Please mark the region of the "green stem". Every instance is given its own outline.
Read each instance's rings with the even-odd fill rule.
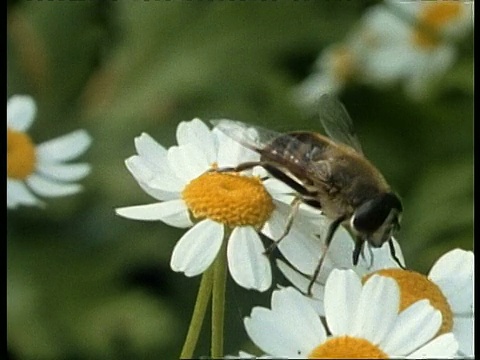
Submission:
[[[211,356],[213,359],[218,358],[223,358],[223,349],[224,321],[225,299],[227,267],[227,262],[226,245],[227,241],[223,241],[222,247],[219,252],[214,264],[213,286],[212,297],[212,326],[211,349]]]
[[[189,359],[193,357],[194,350],[195,350],[209,301],[212,293],[213,279],[213,265],[203,273],[199,288],[195,305],[187,335],[182,350],[180,357],[182,359]]]

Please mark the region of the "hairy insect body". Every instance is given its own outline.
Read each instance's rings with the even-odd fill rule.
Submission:
[[[240,171],[257,166],[261,166],[274,177],[288,185],[296,192],[297,199],[311,206],[321,210],[326,217],[331,220],[324,238],[327,250],[337,228],[342,224],[353,234],[355,245],[352,255],[353,265],[357,264],[364,244],[379,247],[388,241],[391,254],[399,266],[404,267],[396,256],[392,238],[395,231],[399,229],[403,209],[400,199],[390,188],[382,174],[370,162],[364,155],[359,141],[354,133],[352,121],[342,104],[331,95],[322,95],[319,104],[319,117],[328,137],[315,132],[299,131],[281,134],[274,131],[231,120],[221,120],[212,122],[222,131],[248,148],[260,153],[260,161],[241,164],[237,167],[223,170]],[[309,294],[323,262],[323,253],[308,289]]]
[[[271,162],[281,166],[283,174],[287,173],[304,186],[308,193],[303,196],[317,201],[319,209],[330,219],[335,219],[342,216],[347,219],[342,223],[347,226],[351,216],[360,205],[380,194],[390,192],[390,188],[383,176],[367,159],[348,146],[335,143],[328,138],[317,133],[307,132],[292,132],[275,140],[261,151],[261,162]],[[292,137],[299,141],[291,141]]]

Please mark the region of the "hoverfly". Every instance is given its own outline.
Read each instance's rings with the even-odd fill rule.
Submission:
[[[330,221],[325,238],[326,248],[316,268],[308,288],[309,293],[320,271],[324,256],[336,230],[341,225],[347,228],[354,238],[353,264],[357,265],[364,243],[376,248],[380,247],[388,241],[391,255],[400,267],[405,268],[396,256],[392,237],[394,232],[399,229],[403,208],[400,199],[392,190],[379,170],[364,156],[360,143],[355,134],[352,121],[343,104],[331,95],[325,94],[319,100],[319,118],[328,137],[315,132],[297,131],[283,134],[233,120],[216,120],[212,121],[221,131],[246,147],[260,153],[259,162],[246,162],[233,168],[217,169],[217,171],[242,171],[260,165],[272,176],[290,186],[297,194],[299,201],[321,210]],[[281,238],[273,244],[278,244]]]

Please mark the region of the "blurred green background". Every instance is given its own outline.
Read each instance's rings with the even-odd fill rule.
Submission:
[[[187,278],[169,269],[169,257],[177,239],[184,233],[158,222],[143,222],[123,219],[114,215],[114,208],[153,202],[140,188],[124,166],[124,160],[135,153],[133,138],[145,131],[166,147],[174,144],[176,124],[197,117],[205,119],[224,117],[258,124],[278,131],[300,129],[321,130],[319,124],[296,107],[290,96],[292,88],[312,71],[315,59],[323,48],[342,39],[373,1],[235,1],[9,1],[7,11],[7,96],[30,93],[38,102],[38,115],[30,133],[38,143],[83,127],[95,140],[83,159],[92,164],[93,172],[82,182],[85,192],[65,198],[47,199],[47,209],[21,208],[7,212],[7,339],[8,359],[173,359],[179,356],[193,306],[200,278]],[[407,98],[400,87],[380,90],[358,84],[348,87],[340,96],[352,117],[367,156],[379,167],[395,190],[403,197],[405,211],[399,238],[408,266],[426,273],[440,255],[455,247],[473,250],[473,34],[460,47],[459,59],[425,100],[415,102]],[[269,295],[241,289],[230,281],[227,290],[226,354],[249,348],[241,320],[254,305],[269,303]],[[197,355],[208,355],[208,328],[204,327]]]

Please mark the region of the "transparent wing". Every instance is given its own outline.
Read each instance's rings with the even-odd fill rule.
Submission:
[[[274,131],[238,121],[226,119],[221,119],[217,120],[210,120],[211,123],[218,129],[231,138],[235,140],[244,146],[255,151],[260,152],[268,145],[272,143],[276,139],[283,135],[285,135]]]
[[[320,121],[326,133],[333,141],[347,145],[351,147],[363,155],[363,153],[360,142],[357,137],[354,130],[353,122],[344,106],[335,96],[329,94],[325,94],[320,97],[318,103],[319,115]]]
[[[327,160],[322,158],[323,152],[331,145],[335,146],[334,142],[328,139],[325,141],[320,141],[315,134],[308,132],[279,133],[274,131],[232,120],[223,119],[221,120],[211,120],[211,123],[218,129],[244,146],[257,152],[261,155],[263,161],[267,161],[271,166],[269,171],[283,169],[280,171],[287,171],[297,177],[314,176],[316,181],[321,181],[328,178],[329,170],[329,166],[325,164]],[[280,179],[281,175],[277,173],[276,177]]]

